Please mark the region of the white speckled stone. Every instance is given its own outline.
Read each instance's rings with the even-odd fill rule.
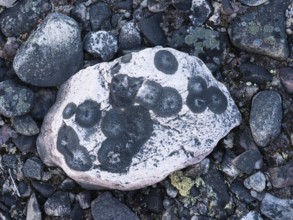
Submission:
[[[0,6],[11,7],[13,7],[16,3],[17,0],[0,0]]]
[[[103,187],[124,190],[130,190],[144,187],[160,181],[173,172],[199,162],[211,152],[218,142],[222,138],[233,128],[240,124],[241,116],[235,104],[224,85],[216,81],[209,70],[201,60],[193,56],[168,48],[155,47],[143,50],[107,63],[101,63],[82,70],[73,76],[65,83],[61,87],[55,104],[45,118],[37,143],[37,149],[44,163],[50,166],[59,166],[73,179],[86,188],[96,189]],[[169,117],[159,117],[153,111],[149,110],[150,116],[153,122],[153,130],[151,136],[131,159],[130,165],[124,172],[110,172],[101,168],[97,155],[102,143],[106,138],[100,127],[100,122],[89,128],[83,128],[76,123],[74,116],[63,118],[63,111],[67,104],[73,102],[76,106],[88,99],[94,100],[100,104],[101,118],[112,108],[109,98],[109,87],[113,74],[126,74],[132,77],[143,77],[144,82],[148,80],[154,81],[165,87],[173,87],[178,91],[182,99],[182,108],[177,114]],[[200,113],[192,113],[186,103],[188,79],[200,75],[206,82],[208,88],[212,86],[219,88],[227,99],[226,111],[215,114],[209,107]],[[57,142],[58,132],[62,125],[70,126],[77,134],[80,146],[86,148],[91,159],[91,167],[80,172],[69,167],[64,156],[57,148]],[[158,70],[154,64],[155,55],[160,51],[173,54],[178,63],[173,72],[166,74]],[[143,89],[142,85],[137,94]]]

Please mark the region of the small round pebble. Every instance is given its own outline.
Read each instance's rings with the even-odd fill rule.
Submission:
[[[266,179],[264,174],[260,171],[258,171],[258,172],[250,176],[246,179],[244,180],[244,184],[246,188],[251,189],[252,189],[258,192],[262,192],[265,188],[266,184]]]

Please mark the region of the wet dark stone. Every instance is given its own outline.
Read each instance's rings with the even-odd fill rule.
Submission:
[[[16,138],[12,138],[13,143],[14,143],[19,150],[24,153],[27,153],[32,151],[35,150],[36,146],[36,142],[37,136],[38,135],[32,136],[16,135],[18,136]]]
[[[265,90],[258,93],[253,97],[252,102],[249,122],[251,131],[253,138],[257,145],[264,147],[266,146],[280,134],[281,130],[282,117],[283,113],[282,108],[282,98],[278,92],[269,90]]]
[[[163,87],[162,95],[161,96],[157,106],[153,109],[154,112],[157,116],[162,117],[168,117],[173,116],[177,114],[181,111],[183,103],[182,98],[181,96],[177,90],[171,87]]]
[[[199,196],[200,195],[200,191],[195,185],[193,186],[192,186],[189,192],[190,196],[195,197]]]
[[[198,94],[195,94],[189,93],[186,100],[186,103],[189,109],[194,113],[201,113],[205,111],[208,105],[208,94],[204,93],[196,95]]]
[[[64,119],[68,119],[72,117],[76,112],[77,107],[75,103],[71,102],[67,104],[64,109],[62,113],[62,115]]]
[[[47,215],[52,216],[67,217],[70,215],[71,211],[71,207],[70,200],[69,196],[67,192],[58,191],[55,193],[47,199],[44,205],[44,210]]]
[[[133,49],[141,47],[141,37],[140,33],[135,26],[136,25],[132,22],[128,22],[121,27],[119,35],[119,48],[122,50],[126,50]]]
[[[7,169],[7,168],[14,169],[17,167],[17,159],[15,155],[8,154],[4,154],[2,157],[2,158],[1,162],[3,167]]]
[[[75,116],[75,120],[78,125],[82,127],[87,128],[93,127],[93,126],[98,124],[100,120],[101,117],[100,104],[95,101],[91,100],[85,100],[83,103],[79,104],[76,110]]]
[[[161,50],[157,52],[154,57],[154,63],[156,68],[160,71],[168,75],[172,75],[177,72],[178,66],[178,62],[176,58],[170,51],[166,50]]]
[[[35,99],[34,103],[30,112],[30,114],[34,119],[38,120],[42,120],[45,116],[51,107],[55,102],[56,98],[56,91],[52,89],[41,89],[35,93]]]
[[[28,88],[26,86],[20,85],[15,82],[11,80],[8,80],[0,82],[0,114],[1,114],[7,117],[13,117],[23,115],[30,111],[31,108],[33,104],[34,98],[34,93]]]
[[[227,108],[228,102],[227,97],[223,94],[221,90],[216,87],[212,86],[207,89],[208,99],[208,107],[213,113],[217,114],[221,114],[225,112]]]
[[[94,220],[107,220],[111,219],[116,220],[124,219],[131,220],[139,220],[139,217],[132,212],[127,206],[119,201],[119,200],[112,196],[110,192],[105,192],[97,197],[92,203],[91,205],[91,209]]]
[[[242,75],[242,81],[246,82],[250,82],[258,84],[264,84],[267,82],[272,81],[273,78],[271,74],[265,69],[257,65],[250,63],[245,63],[240,66],[240,71]]]
[[[251,174],[254,169],[255,169],[256,165],[262,158],[261,153],[260,155],[259,151],[251,149],[244,152],[235,158],[232,162],[239,170],[247,174]]]
[[[39,20],[44,18],[51,9],[51,5],[49,0],[24,0],[19,2],[16,6],[6,9],[0,16],[0,20],[1,30],[4,35],[8,37],[14,36],[17,37],[22,34],[28,33],[37,25]]]
[[[147,196],[146,195],[145,200],[146,208],[151,212],[156,213],[160,213],[164,210],[163,203],[163,195],[160,189],[151,189],[151,190]]]
[[[122,74],[118,74],[113,77],[111,82],[110,89],[110,95],[111,99],[116,106],[120,107],[124,107],[132,105],[134,101],[134,99],[139,89],[143,82],[143,80],[140,76],[140,78],[133,77],[129,77],[126,75]]]
[[[247,204],[248,204],[255,200],[250,194],[250,190],[249,190],[244,186],[243,181],[237,179],[235,180],[234,180],[230,186],[231,191],[234,193],[239,200]]]
[[[1,60],[0,63],[0,81],[3,81],[5,78],[7,74],[8,70],[6,67],[1,67]]]
[[[287,92],[292,94],[293,92],[293,68],[289,67],[285,67],[280,69],[280,74],[279,74],[282,85],[284,86]]]
[[[277,188],[281,188],[293,185],[293,161],[291,161],[286,164],[286,165],[269,169],[270,177],[271,182],[273,186]]]
[[[34,179],[41,180],[44,172],[44,165],[40,159],[35,157],[30,157],[32,158],[27,159],[23,166],[23,175],[26,177]]]
[[[121,111],[118,109],[112,108],[114,109],[109,110],[102,119],[101,124],[101,129],[105,136],[109,138],[121,138],[126,135],[126,130],[123,118],[122,111]]]
[[[92,31],[96,31],[100,29],[103,23],[110,18],[112,14],[111,10],[108,5],[108,4],[100,2],[97,3],[92,5],[91,4],[89,12],[90,14],[90,21],[92,29]]]
[[[161,29],[160,24],[162,21],[162,14],[156,13],[158,14],[153,15],[138,22],[139,27],[142,33],[148,41],[152,46],[159,46],[157,45],[165,46],[167,43],[167,39],[165,35],[163,30]]]
[[[52,195],[55,191],[56,190],[55,187],[50,184],[38,182],[34,181],[32,184],[33,188],[44,197],[47,198]]]

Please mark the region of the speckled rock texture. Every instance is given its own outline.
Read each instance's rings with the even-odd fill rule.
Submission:
[[[36,31],[32,33],[26,42],[18,50],[13,62],[13,67],[16,73],[21,80],[29,84],[42,87],[57,86],[61,84],[74,74],[81,68],[83,61],[83,47],[82,45],[80,29],[77,22],[68,16],[58,13],[52,13],[46,17],[46,18]]]
[[[61,86],[56,103],[45,118],[37,143],[37,148],[40,156],[44,163],[50,166],[59,166],[73,179],[86,188],[96,188],[103,187],[124,190],[130,190],[144,187],[158,182],[173,172],[199,162],[211,152],[219,140],[225,136],[229,131],[240,123],[242,117],[224,85],[216,81],[209,70],[201,60],[193,56],[168,48],[155,47],[126,55],[111,62],[98,64],[87,68],[77,73]]]
[[[17,2],[17,0],[0,0],[0,6],[10,7],[14,6]]]

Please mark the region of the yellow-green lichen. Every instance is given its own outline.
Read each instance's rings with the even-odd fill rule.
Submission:
[[[181,196],[188,196],[191,188],[195,185],[196,181],[195,181],[188,177],[184,176],[184,174],[182,171],[178,171],[176,172],[171,174],[169,177],[171,181],[171,183],[179,192]]]

